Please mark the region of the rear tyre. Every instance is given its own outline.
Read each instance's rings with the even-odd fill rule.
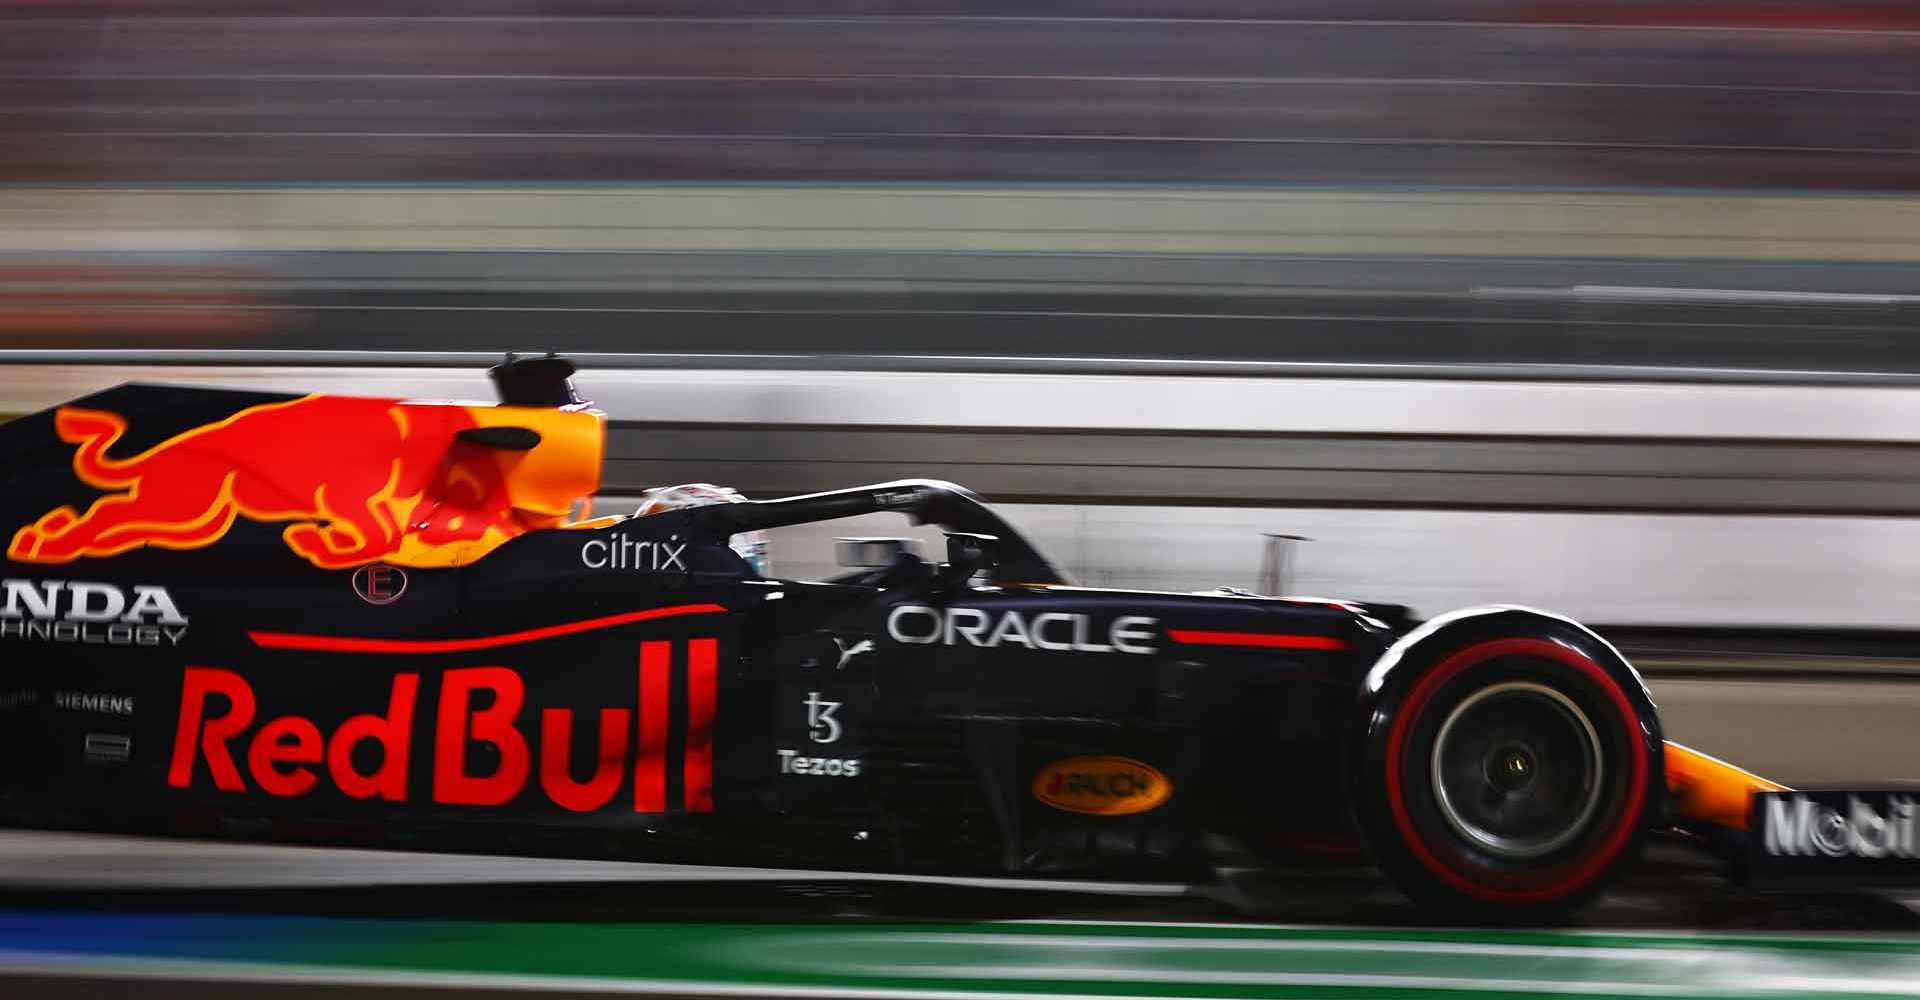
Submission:
[[[1552,921],[1594,896],[1636,852],[1664,784],[1661,734],[1655,709],[1636,673],[1603,641],[1573,624],[1534,612],[1502,611],[1456,621],[1405,649],[1366,702],[1350,780],[1362,835],[1384,871],[1409,897],[1443,916],[1476,922],[1528,923]]]

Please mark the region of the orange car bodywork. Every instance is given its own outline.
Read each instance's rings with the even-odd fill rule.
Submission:
[[[1715,758],[1668,740],[1665,745],[1665,773],[1675,819],[1683,824],[1705,824],[1744,832],[1749,830],[1749,804],[1752,795],[1762,792],[1791,790],[1786,786],[1758,776]]]

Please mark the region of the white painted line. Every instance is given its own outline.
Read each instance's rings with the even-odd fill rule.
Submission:
[[[1602,300],[1637,301],[1685,301],[1698,302],[1807,305],[1816,304],[1857,305],[1891,305],[1920,302],[1920,296],[1909,295],[1824,292],[1625,286],[1579,285],[1568,290],[1575,297]]]
[[[1072,951],[1216,951],[1312,954],[1321,952],[1414,954],[1459,956],[1671,962],[1688,963],[1723,958],[1726,952],[1718,948],[1502,944],[1471,942],[1429,941],[1391,937],[1392,929],[1382,929],[1378,940],[1323,940],[1319,939],[1151,937],[942,933],[874,935],[864,937],[857,931],[832,935],[835,942],[989,945],[1000,947],[1033,945]],[[1251,925],[1230,925],[1242,930]]]
[[[1386,988],[1413,991],[1464,990],[1520,994],[1670,996],[1691,997],[1724,994],[1790,993],[1867,993],[1901,996],[1920,996],[1920,982],[1910,974],[1886,977],[1858,976],[1833,977],[1743,974],[1736,976],[1677,982],[1641,982],[1595,979],[1536,979],[1360,973],[1261,972],[1178,969],[1119,969],[1102,966],[1075,966],[1047,963],[1028,966],[996,965],[986,972],[976,965],[916,966],[907,974],[932,978],[969,977],[977,979],[1064,982],[1176,983],[1203,986],[1293,986]]]
[[[1186,969],[1122,969],[1046,964],[1027,966],[996,965],[987,971],[970,965],[912,967],[910,975],[937,978],[968,976],[975,979],[1104,982],[1179,983],[1201,986],[1293,986],[1387,988],[1407,990],[1465,990],[1535,994],[1669,996],[1693,994],[1698,990],[1665,984],[1588,980],[1505,979],[1497,978],[1359,973],[1239,972]]]
[[[1778,943],[1821,943],[1837,941],[1887,941],[1915,945],[1914,935],[1898,932],[1763,933],[1721,935],[1692,930],[1621,928],[1553,928],[1539,932],[1556,938],[1639,939],[1655,938],[1683,943],[1710,942],[1716,946],[1766,947]],[[1023,918],[995,921],[991,923],[1036,926],[1193,929],[1246,931],[1252,933],[1267,931],[1339,932],[1372,934],[1399,944],[1403,939],[1392,936],[1408,932],[1430,932],[1434,928],[1413,926],[1391,927],[1364,925],[1254,923],[1248,922],[1159,921],[1085,918]],[[1461,933],[1513,933],[1512,928],[1486,927],[1457,927],[1448,930]],[[1896,897],[1894,901],[1920,910],[1920,897]]]
[[[310,847],[27,831],[0,832],[0,885],[21,886],[184,888],[205,887],[281,887],[358,885],[711,882],[821,882],[907,884],[1036,892],[1055,892],[1177,898],[1193,890],[1189,883],[1091,881],[712,866]]]
[[[718,984],[696,981],[618,979],[551,975],[456,973],[301,965],[258,965],[236,962],[113,959],[92,955],[54,956],[40,953],[0,950],[0,983],[6,974],[75,978],[115,978],[148,981],[200,981],[335,986],[416,987],[468,991],[572,992],[601,995],[670,995],[728,997],[774,997],[807,1000],[1033,1000],[1037,995],[1049,1000],[1168,1000],[1163,995],[1112,993],[1043,993],[1008,991]],[[1239,1000],[1243,998],[1192,996],[1185,1000]]]
[[[767,984],[718,984],[696,981],[624,979],[551,975],[457,973],[302,965],[255,965],[237,962],[119,959],[88,955],[54,956],[33,952],[0,951],[0,972],[58,977],[357,986],[406,986],[458,990],[570,991],[587,994],[679,995],[724,997],[843,998],[850,1000],[924,1000],[928,998],[964,998],[968,1000],[1030,1000],[1038,995],[1056,1000],[1166,1000],[1163,994],[806,986]],[[1873,993],[1904,996],[1920,995],[1920,979],[1864,976],[1753,975],[1737,969],[1726,975],[1688,984],[1343,973],[1193,973],[1187,970],[1117,970],[1102,967],[1072,972],[1083,981],[1175,982],[1192,984],[1392,988],[1410,991],[1453,990],[1560,995],[1699,996],[1764,993]],[[1057,966],[1014,967],[993,966],[991,977],[1057,981],[1068,978]],[[918,974],[981,978],[981,966],[918,969]],[[1185,993],[1192,1000],[1215,1000],[1202,994]]]
[[[1582,946],[1398,940],[1344,941],[942,933],[890,935],[855,932],[759,943],[752,955],[735,956],[743,966],[783,974],[854,977],[882,974],[895,978],[1080,983],[1094,982],[1445,989],[1576,995],[1700,995],[1734,991],[1864,992],[1920,996],[1920,955],[1849,953],[1789,954],[1761,943],[1679,947]],[[1314,968],[1315,958],[1374,953],[1391,972],[1351,972],[1336,960],[1333,968]],[[1181,959],[1197,951],[1230,951],[1244,955],[1223,969]],[[1452,975],[1449,959],[1520,975]],[[1247,967],[1252,955],[1284,956],[1285,968]],[[944,945],[970,950],[948,956],[932,950]],[[1417,963],[1413,955],[1441,960]]]

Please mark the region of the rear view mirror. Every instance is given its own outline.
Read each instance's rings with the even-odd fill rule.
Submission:
[[[550,353],[544,357],[524,358],[509,353],[503,363],[490,369],[489,374],[496,387],[501,404],[512,406],[557,407],[577,406],[583,403],[569,380],[577,369],[573,362]]]
[[[836,539],[836,562],[840,567],[873,569],[892,566],[901,554],[918,555],[916,543],[910,539],[886,537],[845,537]]]

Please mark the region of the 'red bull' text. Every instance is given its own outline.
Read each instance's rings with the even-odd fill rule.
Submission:
[[[564,707],[530,708],[521,673],[505,666],[477,666],[442,670],[436,695],[423,696],[420,672],[394,673],[384,709],[347,718],[328,731],[306,716],[295,714],[264,718],[254,687],[236,671],[210,667],[187,668],[166,782],[174,788],[188,788],[201,773],[221,792],[297,798],[326,782],[350,799],[404,801],[421,785],[410,780],[417,756],[416,735],[431,734],[424,787],[433,804],[500,807],[534,793],[566,811],[590,812],[611,806],[623,788],[632,789],[626,803],[634,813],[666,812],[671,642],[642,642],[634,704],[581,711]],[[687,721],[682,752],[684,809],[694,812],[712,812],[712,735],[716,693],[716,640],[687,641]],[[576,725],[597,726],[592,757],[577,768],[572,749]]]

